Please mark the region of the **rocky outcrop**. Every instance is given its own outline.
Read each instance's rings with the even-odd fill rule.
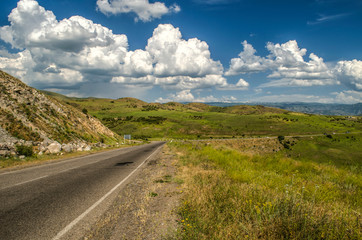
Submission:
[[[50,144],[47,148],[47,152],[52,153],[50,154],[55,154],[60,152],[62,148],[62,145],[61,144],[57,142],[54,142]]]
[[[98,119],[83,113],[75,108],[43,94],[42,92],[28,86],[17,79],[0,70],[0,155],[9,155],[14,154],[15,146],[27,142],[33,145],[35,150],[41,153],[53,153],[79,151],[86,151],[91,149],[91,146],[99,142],[110,141],[117,142],[118,136],[102,124]]]

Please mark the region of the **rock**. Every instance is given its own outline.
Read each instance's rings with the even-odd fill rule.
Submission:
[[[63,143],[62,148],[63,151],[68,153],[73,151],[73,145],[71,144],[64,144]]]
[[[77,151],[90,151],[88,150],[84,150],[86,149],[88,145],[86,143],[82,142],[81,142],[77,144],[76,147]]]
[[[54,142],[50,144],[47,148],[47,152],[52,153],[50,154],[55,154],[60,152],[61,151],[61,147],[62,147],[60,143],[56,142]]]
[[[6,150],[0,150],[0,156],[5,156],[9,154],[10,153]]]
[[[69,152],[73,152],[74,148],[73,144],[69,143],[67,144],[63,144],[62,147],[62,151],[69,153]]]
[[[86,148],[83,149],[83,151],[90,151],[91,150],[91,146],[88,145],[84,147]]]
[[[20,159],[25,159],[25,156],[24,155],[20,155],[19,158]]]
[[[47,137],[39,146],[39,151],[45,152],[46,151],[48,146],[52,143]]]

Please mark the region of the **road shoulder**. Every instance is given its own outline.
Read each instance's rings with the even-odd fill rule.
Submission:
[[[181,193],[176,177],[177,161],[167,146],[165,144],[161,154],[147,162],[146,166],[142,168],[133,181],[126,185],[119,193],[114,202],[86,235],[83,239],[162,239],[171,237],[175,234],[177,227],[176,218],[178,217],[176,212]]]

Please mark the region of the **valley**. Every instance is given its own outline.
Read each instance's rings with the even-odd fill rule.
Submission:
[[[55,98],[75,107],[81,110],[86,109],[89,114],[99,119],[101,122],[119,135],[130,134],[137,139],[160,139],[164,138],[189,139],[232,138],[249,137],[268,136],[335,133],[356,132],[362,131],[362,117],[354,116],[328,116],[308,114],[293,112],[271,107],[242,105],[226,107],[219,107],[211,106],[201,103],[194,103],[184,104],[173,102],[164,104],[154,103],[147,103],[134,98],[108,99],[86,98],[81,99],[66,97],[58,94],[48,93]]]

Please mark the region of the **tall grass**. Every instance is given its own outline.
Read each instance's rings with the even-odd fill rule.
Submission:
[[[311,161],[308,156],[313,152],[305,148],[305,154],[301,151],[307,143],[315,145],[317,150],[325,139],[299,140],[292,150],[285,150],[272,154],[245,154],[243,150],[221,142],[213,143],[201,143],[197,142],[184,144],[176,143],[171,144],[175,151],[179,153],[184,181],[185,200],[179,210],[181,227],[180,238],[185,239],[361,239],[361,198],[360,194],[362,186],[360,166],[361,152],[355,154],[359,161],[347,161],[343,163],[343,159],[340,154],[330,158],[329,162],[323,161]],[[330,143],[330,148],[341,151],[349,149],[336,141]],[[349,143],[350,148],[356,148],[361,143],[359,139]],[[322,150],[321,158],[325,157]]]

